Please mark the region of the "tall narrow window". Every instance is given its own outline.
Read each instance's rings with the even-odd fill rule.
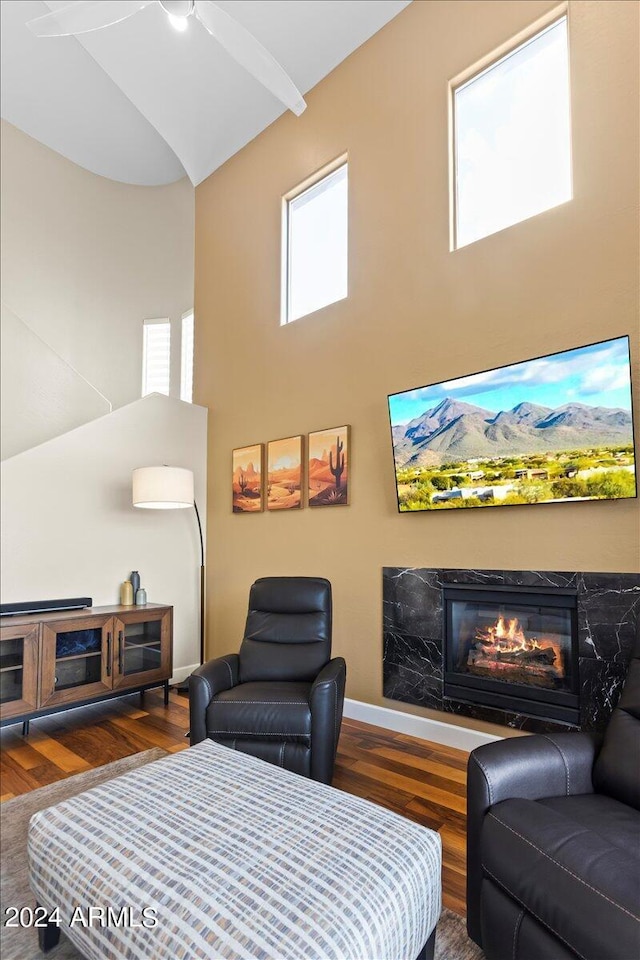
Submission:
[[[191,311],[182,317],[181,330],[181,371],[180,394],[181,400],[191,403],[193,400],[193,374],[194,352],[194,313]]]
[[[564,15],[490,66],[453,89],[455,180],[455,247],[461,247],[565,202],[572,198],[570,104],[567,20]]]
[[[155,392],[169,395],[170,389],[170,321],[166,319],[158,320],[145,320],[143,326],[143,363],[142,396]]]
[[[285,199],[285,241],[283,253],[283,300],[282,323],[288,323],[347,297],[348,264],[348,168],[346,162],[311,186]]]

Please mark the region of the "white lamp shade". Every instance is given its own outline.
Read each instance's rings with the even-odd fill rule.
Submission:
[[[134,469],[132,477],[132,502],[135,507],[153,509],[172,509],[194,507],[194,479],[192,470],[183,468],[163,466],[145,467]]]

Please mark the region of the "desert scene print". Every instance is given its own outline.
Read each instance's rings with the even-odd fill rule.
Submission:
[[[349,440],[350,430],[349,426],[342,426],[308,434],[308,490],[309,506],[347,505],[349,501]]]
[[[389,396],[389,406],[399,511],[403,512],[547,502],[631,498],[637,493],[633,430],[629,346],[627,336]]]
[[[278,510],[299,509],[302,505],[301,493],[302,481],[302,436],[298,436],[279,440],[268,442],[267,501],[267,510]]]
[[[257,512],[263,511],[262,472],[263,444],[256,444],[248,447],[234,449],[232,455],[232,486],[233,494],[232,501],[234,513]]]

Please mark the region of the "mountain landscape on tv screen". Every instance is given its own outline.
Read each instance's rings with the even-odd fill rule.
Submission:
[[[565,404],[555,409],[523,401],[509,410],[492,411],[452,398],[446,398],[406,424],[393,426],[392,431],[396,467],[444,465],[448,462],[478,458],[502,458],[512,456],[628,444],[633,443],[633,429],[631,413],[623,409],[589,405],[577,402]]]

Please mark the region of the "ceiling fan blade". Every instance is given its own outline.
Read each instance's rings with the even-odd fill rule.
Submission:
[[[27,22],[28,27],[37,37],[77,35],[100,29],[124,20],[146,7],[156,0],[96,0],[80,0],[80,2],[70,4],[50,13]]]
[[[301,94],[285,71],[264,46],[237,21],[211,0],[196,0],[195,11],[197,17],[208,31],[234,59],[268,89],[298,117],[306,108],[306,104]]]

